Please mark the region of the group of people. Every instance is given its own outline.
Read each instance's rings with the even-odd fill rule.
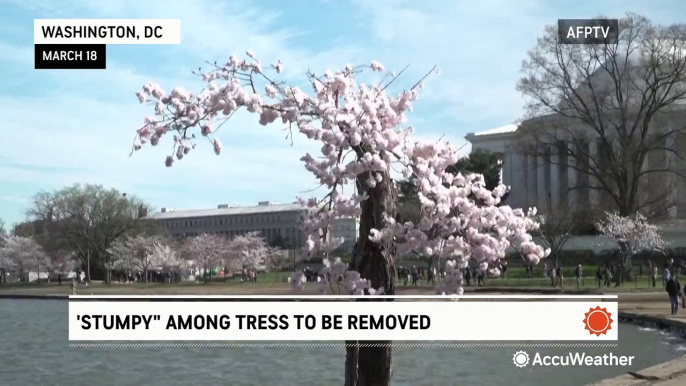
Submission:
[[[303,271],[303,273],[305,277],[307,282],[317,282],[321,279],[319,279],[320,275],[319,271],[311,269],[310,267],[306,267]]]
[[[257,281],[258,274],[256,270],[252,269],[243,268],[241,275],[242,282],[249,282],[256,283]]]
[[[596,282],[599,289],[603,286],[609,287],[612,279],[615,273],[615,265],[609,262],[604,266],[599,265],[596,274]]]
[[[155,283],[153,282],[162,283],[173,283],[182,281],[182,274],[177,271],[151,271],[147,272],[147,279],[146,274],[139,272],[134,272],[128,271],[126,272],[119,272],[115,276],[118,283],[129,283],[142,282]]]
[[[561,266],[548,268],[547,263],[544,263],[544,276],[550,279],[552,287],[560,286],[560,288],[564,288],[564,278],[563,271]]]
[[[468,267],[461,269],[464,280],[467,286],[471,286],[473,280],[476,280],[476,286],[486,285],[485,280],[486,272],[480,268]]]
[[[411,267],[399,266],[396,270],[397,277],[398,281],[402,279],[406,287],[411,280],[411,285],[416,286],[420,284],[422,280],[426,280],[426,284],[433,283],[435,284],[435,279],[437,275],[437,271],[435,267],[427,269],[423,267],[417,267],[415,266]]]

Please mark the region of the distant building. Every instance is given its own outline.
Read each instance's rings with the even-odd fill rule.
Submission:
[[[331,239],[343,239],[342,248],[352,250],[357,240],[359,232],[359,218],[356,217],[352,218],[343,218],[334,220],[331,225]]]
[[[307,208],[297,203],[289,204],[282,204],[265,201],[255,206],[244,207],[225,204],[218,205],[217,209],[189,210],[178,211],[172,208],[164,208],[158,213],[148,214],[147,218],[156,220],[174,236],[195,236],[204,233],[225,235],[231,237],[253,232],[259,232],[269,244],[281,240],[293,247],[302,247],[307,239],[297,225]]]
[[[202,233],[218,234],[231,237],[257,231],[270,244],[281,243],[292,248],[298,248],[303,247],[307,238],[298,226],[302,217],[306,212],[306,207],[298,203],[284,204],[268,201],[262,201],[256,206],[234,206],[226,204],[218,205],[217,209],[191,210],[178,211],[173,208],[164,207],[159,213],[148,214],[147,218],[157,221],[174,236],[196,236]],[[332,225],[331,238],[345,238],[345,244],[356,243],[359,226],[359,219],[336,219]]]
[[[526,154],[521,150],[521,145],[532,136],[523,133],[533,130],[539,130],[546,125],[554,128],[562,118],[551,115],[526,120],[520,124],[514,124],[475,133],[469,133],[465,138],[472,144],[472,151],[479,149],[489,150],[499,155],[503,161],[501,173],[501,183],[513,187],[505,203],[513,207],[520,208],[536,207],[541,214],[566,202],[571,208],[604,208],[604,191],[599,189],[590,189],[589,186],[599,186],[599,182],[579,170],[588,170],[588,162],[602,162],[598,152],[602,150],[602,141],[594,137],[592,131],[587,128],[589,135],[583,154],[587,154],[588,159],[581,167],[577,165],[578,161],[567,155],[561,144],[556,148],[548,146],[546,157]],[[673,186],[671,206],[664,217],[669,220],[686,219],[686,179],[678,177],[674,174],[666,174],[655,181],[651,180],[653,190]],[[645,158],[644,167],[658,170],[663,164],[666,169],[672,168],[682,174],[686,169],[686,161],[679,158],[670,161],[665,155],[677,150],[681,153],[686,147],[686,136],[679,134],[678,138],[670,142],[663,152],[653,151]],[[686,110],[682,109],[679,118],[686,117]],[[572,128],[580,130],[585,127],[576,125]],[[648,188],[645,193],[650,193]]]

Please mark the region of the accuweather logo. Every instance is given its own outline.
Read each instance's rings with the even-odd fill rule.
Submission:
[[[513,357],[513,362],[516,367],[521,368],[526,368],[530,363],[532,367],[534,366],[631,366],[634,356],[617,356],[612,353],[600,355],[588,355],[585,353],[568,353],[565,355],[542,355],[537,352],[531,361],[529,354],[523,351],[517,351]]]

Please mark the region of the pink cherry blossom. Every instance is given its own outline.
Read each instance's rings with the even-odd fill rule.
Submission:
[[[156,120],[146,123],[147,129],[138,134],[142,146],[144,140],[153,142],[150,135],[163,136],[157,131],[160,126],[178,132],[173,145],[185,154],[193,148],[193,131],[210,136],[209,125],[229,119],[240,109],[256,114],[261,125],[287,125],[318,144],[320,154],[305,154],[301,159],[305,167],[327,192],[324,199],[298,199],[308,209],[301,224],[306,240],[301,256],[310,257],[317,253],[331,253],[342,241],[330,238],[331,222],[337,219],[362,216],[362,202],[370,200],[378,189],[391,183],[391,170],[400,170],[406,177],[414,176],[417,182],[422,220],[417,223],[396,223],[394,212],[385,213],[382,222],[359,238],[371,241],[376,248],[395,242],[398,254],[415,253],[434,260],[449,259],[446,278],[437,290],[441,294],[462,294],[462,269],[470,259],[495,274],[500,261],[514,241],[529,261],[536,263],[550,253],[534,242],[529,233],[538,229],[534,210],[523,210],[499,205],[508,188],[503,185],[488,191],[482,176],[449,173],[445,169],[459,160],[458,148],[448,143],[423,142],[412,139],[414,128],[406,126],[407,117],[419,95],[421,82],[411,89],[390,96],[387,79],[379,83],[358,83],[356,77],[362,72],[347,64],[341,71],[326,70],[323,76],[308,72],[306,80],[311,88],[311,93],[272,78],[268,72],[281,73],[281,61],[263,70],[253,52],[247,51],[248,61],[232,56],[226,64],[203,74],[205,86],[200,94],[193,94],[180,87],[174,88],[168,97],[160,86],[148,82],[140,94],[150,95],[165,106],[155,109]],[[379,294],[383,288],[372,288],[371,282],[356,272],[348,270],[340,260],[327,260],[319,287],[354,294]],[[372,60],[369,68],[377,72],[385,72],[385,66]],[[215,154],[221,154],[221,142],[215,137],[212,141]],[[301,289],[301,276],[294,274],[291,284]],[[343,186],[355,186],[356,190],[343,192]],[[167,157],[166,166],[171,166],[174,160]]]
[[[644,215],[637,213],[630,217],[624,217],[615,212],[606,212],[606,219],[596,222],[596,227],[600,234],[600,237],[608,238],[614,241],[622,253],[629,256],[634,255],[643,251],[662,251],[668,244],[663,237],[662,231],[658,225],[650,223]]]
[[[376,61],[372,61],[370,66],[374,71],[378,71],[380,72],[385,70],[384,66],[380,63]]]

